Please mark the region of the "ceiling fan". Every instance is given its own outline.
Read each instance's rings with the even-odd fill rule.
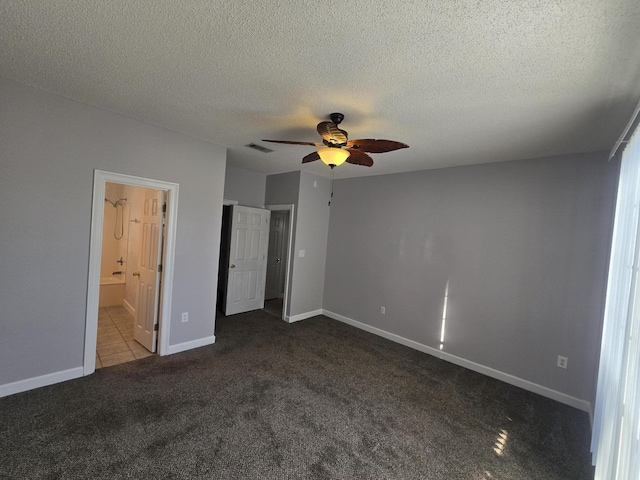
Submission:
[[[410,147],[404,143],[388,140],[368,139],[348,140],[348,133],[338,127],[344,118],[343,113],[333,113],[329,116],[331,120],[320,122],[317,126],[317,130],[323,139],[321,143],[278,140],[262,140],[266,142],[322,147],[318,151],[310,153],[302,159],[302,163],[309,163],[319,159],[332,168],[345,162],[353,164],[371,167],[374,160],[366,153],[383,153]]]

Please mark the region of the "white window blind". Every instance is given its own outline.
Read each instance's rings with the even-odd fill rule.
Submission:
[[[618,190],[605,310],[592,443],[591,449],[596,470],[595,480],[640,480],[640,383],[638,379],[640,372],[640,280],[638,276],[640,267],[640,131],[636,130],[623,153]]]

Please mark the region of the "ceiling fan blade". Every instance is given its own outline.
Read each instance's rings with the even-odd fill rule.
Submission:
[[[347,132],[338,128],[333,122],[325,121],[326,122],[321,122],[317,125],[317,129],[318,133],[322,136],[325,141],[332,144],[341,145],[346,143],[348,139],[347,136]]]
[[[319,146],[322,146],[323,144],[315,142],[305,142],[293,141],[275,140],[271,140],[263,139],[262,141],[274,143],[288,144],[297,145]]]
[[[370,167],[373,165],[373,160],[370,156],[363,152],[356,150],[349,149],[350,154],[346,161],[348,163]]]
[[[307,163],[315,161],[320,159],[320,157],[317,151],[315,152],[313,152],[307,155],[302,159],[302,164]]]
[[[356,149],[362,152],[375,153],[383,153],[410,147],[403,143],[389,140],[363,139],[359,139],[355,140],[347,141],[347,147],[351,149]]]

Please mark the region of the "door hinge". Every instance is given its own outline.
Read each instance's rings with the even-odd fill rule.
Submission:
[[[162,271],[162,264],[159,264],[158,267],[158,272],[161,273]]]
[[[163,203],[162,209],[162,213],[166,213],[167,204],[165,203]]]
[[[153,329],[155,330],[153,331],[158,331],[159,329],[159,324],[155,324]]]

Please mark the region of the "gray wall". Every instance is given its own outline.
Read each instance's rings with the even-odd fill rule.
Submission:
[[[597,367],[618,163],[607,163],[605,154],[591,154],[443,169],[336,181],[331,213],[325,281],[324,309],[434,348],[439,348],[446,283],[449,293],[443,351],[589,402],[593,400]],[[567,371],[556,367],[557,355],[570,357]],[[386,316],[380,313],[380,306],[386,306]]]
[[[300,189],[296,215],[294,261],[296,266],[291,279],[292,288],[290,312],[292,316],[315,311],[323,308],[324,279],[325,265],[327,258],[327,240],[329,224],[329,216],[330,180],[305,172],[301,172],[300,179]],[[305,250],[305,257],[299,257],[300,250]]]
[[[327,250],[327,241],[329,218],[328,202],[330,194],[330,181],[323,177],[300,171],[267,176],[266,184],[265,205],[280,204],[295,204],[292,267],[290,273],[289,312],[290,317],[302,315],[322,309],[323,305],[324,275]],[[305,251],[305,257],[299,257],[300,249]]]
[[[265,195],[266,175],[261,173],[251,171],[227,165],[225,174],[224,193],[224,199],[237,201],[239,205],[261,208],[264,206]]]
[[[293,204],[297,206],[300,186],[300,171],[279,174],[269,175],[266,178],[266,187],[264,205]]]
[[[0,226],[0,385],[82,366],[83,358],[93,177],[94,169],[141,176],[180,184],[170,342],[173,345],[210,336],[214,334],[215,299],[226,153],[224,148],[69,100],[43,91],[0,79]],[[179,314],[189,311],[189,322],[181,323]]]

